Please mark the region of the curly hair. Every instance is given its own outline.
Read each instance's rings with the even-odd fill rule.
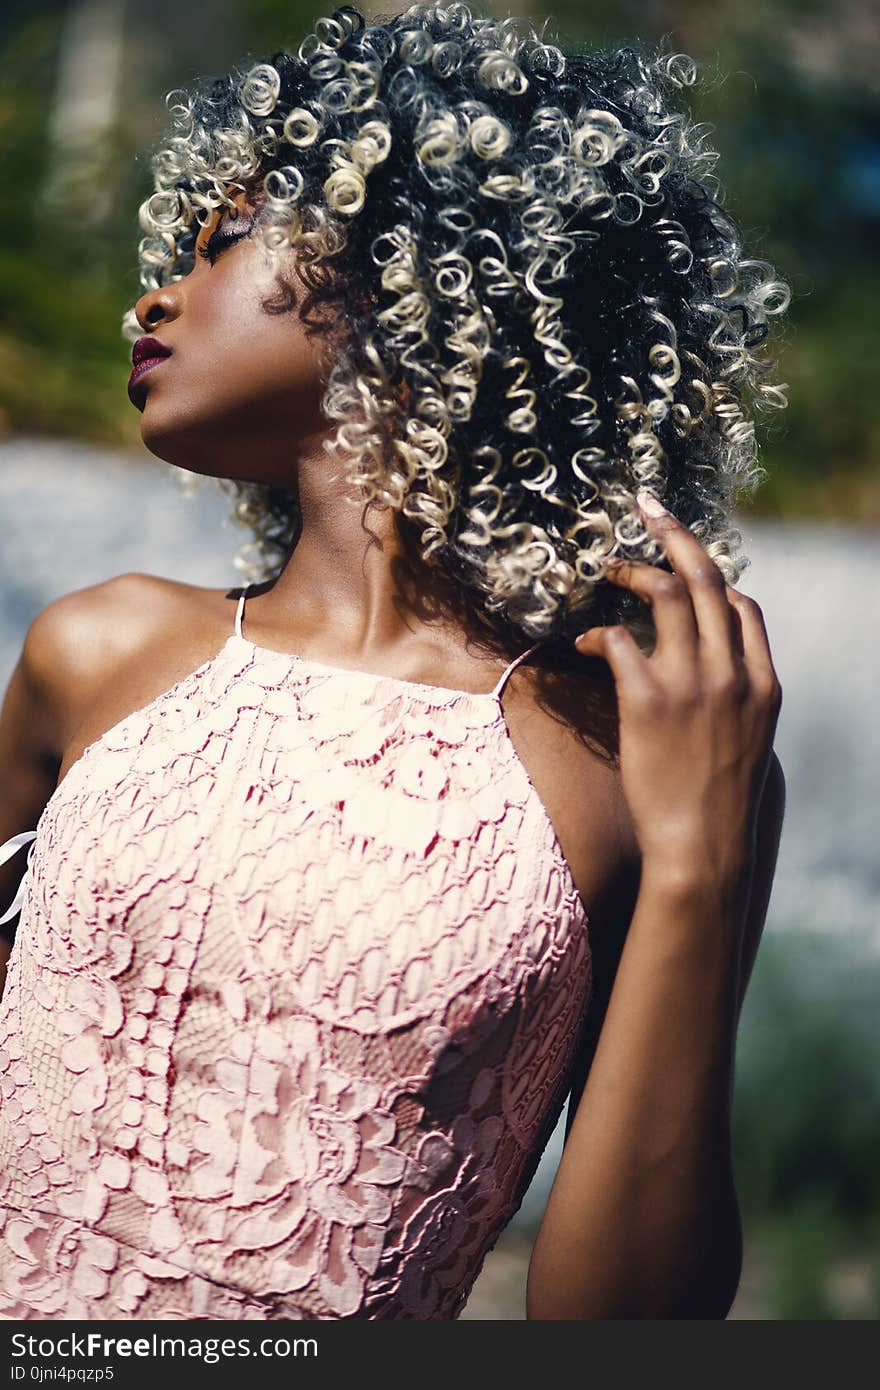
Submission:
[[[766,261],[744,257],[742,230],[726,210],[706,133],[675,100],[697,77],[694,60],[661,44],[650,58],[632,47],[574,54],[542,40],[528,20],[486,17],[456,0],[447,6],[420,3],[370,21],[350,4],[321,19],[298,47],[167,97],[174,125],[152,157],[155,190],[140,207],[140,268],[144,290],[173,282],[192,269],[197,228],[239,191],[261,197],[263,210],[255,236],[268,254],[296,247],[296,271],[335,343],[321,409],[338,427],[328,445],[363,501],[393,508],[423,561],[439,569],[500,633],[533,639],[570,636],[596,621],[635,619],[637,600],[604,579],[610,557],[666,562],[641,520],[635,493],[647,487],[693,532],[732,584],[745,568],[731,506],[760,479],[752,411],[785,407],[787,386],[762,380],[777,364],[753,352],[768,336],[768,319],[785,311],[791,292]],[[236,568],[263,582],[278,574],[302,528],[294,490],[226,479],[219,482],[237,501],[233,514],[254,536],[236,555]],[[128,338],[140,332],[130,309],[122,325]]]

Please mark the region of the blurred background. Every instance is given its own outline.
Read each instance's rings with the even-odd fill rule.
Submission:
[[[876,633],[880,507],[880,392],[876,368],[880,346],[880,8],[867,0],[564,0],[553,8],[483,2],[483,11],[549,22],[546,38],[567,49],[629,42],[650,47],[664,35],[698,61],[701,81],[687,99],[697,119],[710,122],[728,205],[748,234],[752,254],[769,260],[794,290],[774,380],[789,382],[790,407],[759,434],[767,480],[739,521],[753,562],[742,584],[764,606],[785,696],[777,743],[788,781],[788,810],[770,915],[741,1020],[733,1135],[746,1245],[742,1284],[731,1317],[766,1319],[874,1319],[880,1312],[880,863],[876,847],[880,728],[875,712],[880,666]],[[131,361],[120,331],[121,314],[137,297],[137,206],[151,186],[148,153],[166,125],[165,92],[298,42],[332,6],[288,0],[149,0],[7,0],[0,21],[0,482],[0,681],[4,689],[29,622],[51,598],[126,570],[145,570],[216,587],[236,580],[231,555],[246,536],[226,519],[226,502],[211,488],[185,499],[171,469],[146,453],[125,388]],[[522,1319],[527,1258],[562,1147],[560,1124],[519,1213],[488,1258],[465,1311],[465,1318]],[[390,1],[362,7],[367,16],[405,8]]]

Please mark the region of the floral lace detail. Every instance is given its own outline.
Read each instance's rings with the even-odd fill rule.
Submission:
[[[58,787],[40,819],[0,1016],[0,1316],[11,1318],[457,1318],[487,1253],[520,1203],[563,1103],[592,984],[587,918],[551,826],[492,699],[312,666],[232,637],[213,659],[88,747]]]

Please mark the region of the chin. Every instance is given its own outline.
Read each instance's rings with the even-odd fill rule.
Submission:
[[[173,407],[175,403],[152,398],[148,393],[141,416],[140,433],[144,445],[155,457],[180,468],[207,476],[225,476],[222,466],[223,459],[234,456],[235,445],[229,435],[207,421],[196,419]]]
[[[174,466],[207,477],[287,489],[294,489],[300,449],[320,447],[320,440],[306,430],[296,411],[277,409],[277,402],[251,399],[222,403],[222,408],[215,411],[199,407],[211,404],[194,399],[192,405],[151,392],[145,400],[139,430],[144,445],[154,456]],[[254,429],[258,420],[263,428]]]
[[[145,410],[141,422],[141,438],[148,451],[159,459],[182,469],[209,477],[225,476],[223,470],[216,467],[218,457],[200,431],[194,431],[190,428],[160,426],[149,414],[149,410]]]
[[[239,439],[233,433],[212,428],[194,428],[191,424],[161,427],[144,414],[141,424],[141,438],[148,451],[160,460],[183,470],[209,478],[260,484],[266,486],[290,486],[289,475],[273,477],[271,468],[262,471],[256,459],[253,439]],[[242,471],[242,461],[248,463],[247,471]]]

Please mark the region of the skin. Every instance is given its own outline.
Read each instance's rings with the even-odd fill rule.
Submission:
[[[725,1316],[737,1288],[741,1258],[739,1216],[730,1158],[730,1107],[736,1024],[766,914],[782,818],[784,782],[771,748],[780,695],[758,609],[729,587],[691,534],[667,515],[648,519],[672,563],[673,575],[642,565],[623,566],[611,577],[652,604],[660,639],[647,659],[622,629],[594,629],[577,640],[584,670],[548,680],[537,653],[511,675],[503,694],[503,715],[511,740],[545,806],[590,918],[594,992],[572,1084],[566,1147],[532,1256],[526,1293],[528,1318]],[[244,634],[256,644],[334,665],[457,689],[488,692],[515,654],[475,642],[465,614],[453,612],[441,577],[412,561],[389,510],[351,506],[320,410],[328,348],[308,335],[297,313],[268,315],[261,302],[277,287],[256,243],[245,237],[176,283],[146,293],[135,306],[140,325],[174,353],[142,378],[132,392],[147,447],[159,457],[200,473],[297,488],[303,515],[303,534],[278,579],[247,600]],[[0,714],[0,841],[36,822],[49,797],[88,744],[216,654],[231,631],[237,591],[211,590],[146,575],[123,575],[51,603],[31,625]],[[603,703],[618,725],[620,760],[611,763],[588,742],[588,711]],[[260,208],[238,195],[235,220],[227,211],[199,232],[198,250],[216,229],[247,230]],[[22,871],[23,853],[0,870],[0,905],[10,902]],[[292,258],[281,270],[293,282]]]

